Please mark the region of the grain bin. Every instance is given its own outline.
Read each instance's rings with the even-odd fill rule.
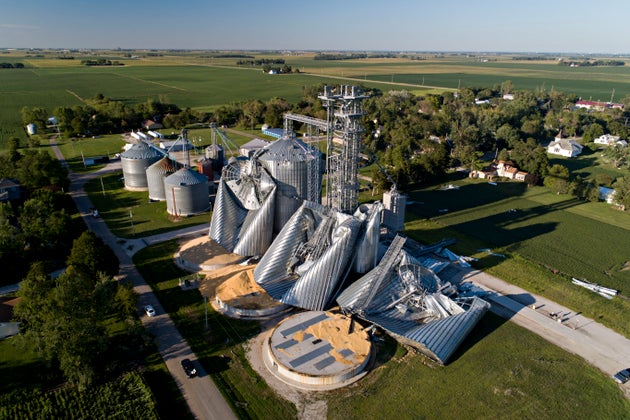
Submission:
[[[137,191],[145,191],[148,187],[146,170],[154,163],[161,159],[163,154],[155,148],[144,142],[140,142],[134,144],[130,149],[120,154],[124,180],[126,189]]]
[[[169,214],[177,216],[187,216],[197,214],[210,209],[208,179],[205,175],[197,173],[189,168],[182,168],[164,179],[164,187],[166,199],[167,211]]]
[[[285,135],[280,139],[263,148],[256,156],[275,181],[278,187],[278,197],[276,201],[276,207],[274,225],[274,232],[279,232],[293,214],[300,206],[304,200],[321,203],[321,152],[292,136]]]
[[[171,175],[176,172],[176,163],[172,161],[169,157],[164,157],[147,168],[146,172],[149,195],[149,200],[162,201],[166,200],[164,185],[164,178]]]

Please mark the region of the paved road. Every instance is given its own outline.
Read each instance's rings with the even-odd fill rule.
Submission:
[[[157,299],[134,265],[130,253],[121,245],[122,241],[111,233],[102,219],[93,217],[90,210],[93,206],[83,188],[84,184],[90,179],[103,173],[115,170],[120,170],[120,162],[115,162],[101,170],[90,174],[84,174],[70,173],[71,184],[69,193],[75,202],[78,210],[82,215],[89,229],[102,239],[116,254],[120,262],[120,277],[131,282],[139,296],[139,309],[149,304],[153,305],[157,313],[155,317],[140,316],[146,329],[154,336],[158,349],[170,372],[186,400],[194,416],[199,419],[223,420],[236,418],[230,407],[218,390],[212,380],[198,363],[195,363],[199,377],[188,379],[180,365],[181,359],[188,358],[194,361],[194,354],[175,326],[169,316],[165,312]],[[51,146],[58,159],[65,163],[64,158],[56,146],[55,142],[51,139]]]
[[[493,312],[510,319],[569,352],[579,355],[592,365],[610,375],[630,366],[630,340],[595,321],[541,296],[533,294],[486,273],[476,270],[461,270],[456,281],[469,281],[490,292],[485,298],[491,303]],[[625,393],[630,396],[630,382],[623,386]]]

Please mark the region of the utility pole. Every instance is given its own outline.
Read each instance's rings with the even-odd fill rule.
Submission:
[[[207,301],[207,297],[204,293],[204,299],[205,317],[205,329],[208,330],[208,308]]]

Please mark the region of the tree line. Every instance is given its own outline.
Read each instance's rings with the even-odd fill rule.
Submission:
[[[604,66],[625,66],[625,62],[621,60],[581,60],[577,61],[569,60],[559,60],[558,65],[571,66],[589,67]]]
[[[20,62],[13,63],[5,62],[1,62],[0,64],[0,68],[5,69],[11,69],[15,68],[16,69],[20,69],[25,68],[24,64]]]
[[[235,63],[238,65],[260,66],[267,65],[281,65],[285,64],[285,60],[283,59],[278,58],[274,58],[272,59],[267,59],[245,60],[240,60]]]

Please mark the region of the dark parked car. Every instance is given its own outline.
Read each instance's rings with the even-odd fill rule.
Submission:
[[[188,359],[183,359],[181,362],[182,367],[186,374],[189,378],[196,376],[197,373],[195,368],[193,362]]]
[[[627,368],[616,373],[613,377],[615,381],[621,384],[623,384],[629,381],[630,379],[630,368]]]

